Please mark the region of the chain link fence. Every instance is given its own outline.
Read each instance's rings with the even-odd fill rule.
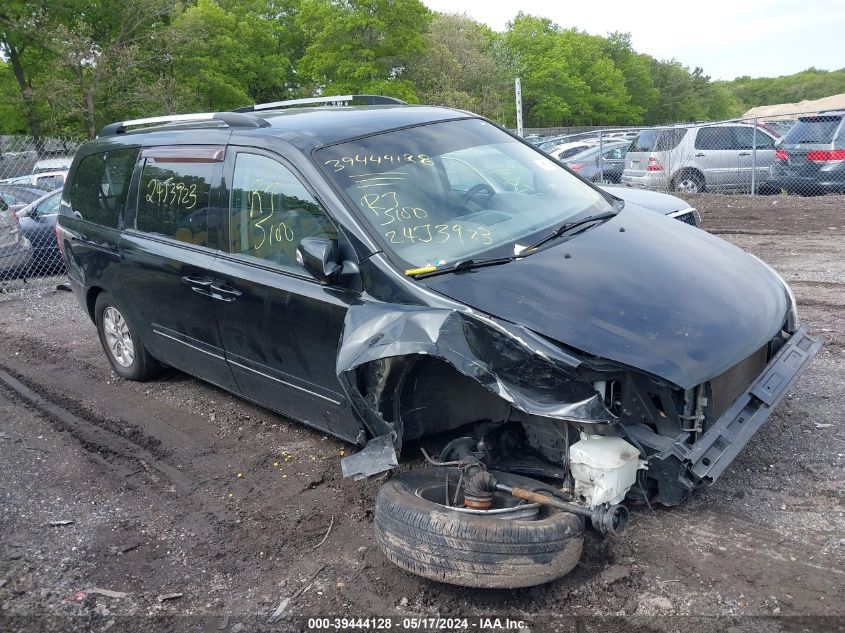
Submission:
[[[845,192],[845,110],[827,110],[766,117],[648,127],[633,127],[530,130],[529,140],[589,180],[599,183],[619,184],[670,192],[693,193],[703,192],[757,195],[776,194],[815,195]],[[0,136],[0,294],[31,280],[65,273],[55,234],[58,206],[68,167],[80,142],[71,138],[36,138],[17,136]]]
[[[668,192],[697,193],[702,192],[759,195],[772,194],[821,195],[831,193],[845,193],[845,109],[795,113],[763,118],[750,118],[638,128],[607,128],[568,134],[540,134],[541,130],[533,130],[531,141],[563,162],[586,178],[600,183],[616,183]]]
[[[52,281],[45,278],[64,274],[64,265],[58,247],[55,230],[61,193],[72,158],[79,145],[78,141],[68,138],[36,138],[21,136],[0,136],[0,293],[5,293],[37,278]]]

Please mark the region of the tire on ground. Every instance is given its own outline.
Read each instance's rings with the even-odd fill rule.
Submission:
[[[456,585],[485,588],[512,588],[534,586],[557,579],[569,572],[579,561],[583,545],[584,523],[582,517],[543,507],[537,520],[504,520],[452,510],[416,495],[415,491],[421,486],[444,480],[448,471],[451,481],[457,481],[460,472],[453,468],[435,468],[404,472],[392,478],[381,487],[376,500],[374,525],[377,541],[388,559],[406,571],[431,579]],[[497,478],[505,483],[528,486],[537,481],[505,473],[496,473]]]

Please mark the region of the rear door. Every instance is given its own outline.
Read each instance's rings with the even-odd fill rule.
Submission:
[[[221,339],[214,315],[210,273],[217,247],[215,227],[209,224],[209,212],[216,204],[225,151],[224,146],[161,146],[143,148],[136,169],[139,173],[135,211],[127,209],[126,226],[120,241],[122,286],[119,292],[121,304],[131,308],[146,345],[157,359],[229,390],[236,390],[236,384],[226,362]]]
[[[774,138],[759,128],[755,131],[752,126],[736,126],[734,130],[739,163],[740,180],[737,186],[744,191],[750,191],[751,185],[751,175],[756,170],[756,184],[766,179],[770,165],[774,162]]]
[[[353,442],[357,440],[360,428],[335,373],[337,354],[347,308],[359,295],[343,288],[320,284],[297,263],[296,248],[303,237],[338,240],[338,232],[314,193],[291,164],[279,155],[252,148],[229,147],[225,170],[226,198],[229,208],[227,227],[228,237],[211,269],[215,309],[227,358],[242,395],[307,424]]]

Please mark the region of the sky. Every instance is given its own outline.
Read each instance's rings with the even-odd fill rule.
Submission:
[[[463,13],[497,31],[503,31],[518,11],[551,19],[564,28],[577,28],[592,34],[603,35],[614,31],[631,32],[634,49],[661,59],[674,58],[691,68],[699,66],[713,79],[730,79],[745,75],[754,77],[788,75],[812,66],[820,69],[833,70],[845,67],[845,0],[706,0],[702,2],[684,2],[677,0],[640,0],[635,2],[620,0],[520,0],[516,3],[491,0],[421,0],[432,10],[453,13]]]

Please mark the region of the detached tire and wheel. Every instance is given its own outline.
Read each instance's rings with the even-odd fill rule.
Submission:
[[[94,314],[100,340],[107,357],[116,373],[124,379],[142,381],[152,378],[160,373],[161,365],[150,355],[136,331],[125,318],[124,313],[108,293],[102,292],[97,296]]]
[[[535,504],[517,504],[518,500],[502,495],[494,496],[492,509],[487,511],[446,506],[446,493],[453,501],[460,476],[457,468],[432,468],[403,472],[385,483],[377,494],[374,523],[377,541],[387,558],[404,570],[431,579],[455,585],[484,588],[514,588],[538,585],[560,578],[577,565],[583,548],[584,522],[581,517]],[[507,473],[493,472],[498,480],[509,485],[531,488],[537,481]]]

